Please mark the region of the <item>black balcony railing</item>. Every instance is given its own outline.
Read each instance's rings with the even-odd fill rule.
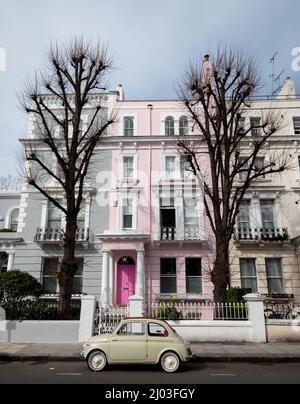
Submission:
[[[171,241],[176,240],[176,228],[174,227],[162,227],[161,230],[161,240],[166,241]]]
[[[50,229],[38,228],[34,239],[37,242],[59,242],[63,240],[64,234],[63,230],[60,228],[52,228]],[[87,242],[89,239],[89,229],[87,228],[79,228],[76,232],[76,242]]]
[[[284,241],[289,240],[288,230],[285,228],[273,228],[269,229],[265,228],[237,228],[235,236],[235,239],[239,241]]]

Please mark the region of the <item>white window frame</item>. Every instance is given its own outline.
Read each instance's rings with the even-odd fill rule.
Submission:
[[[119,128],[119,136],[125,138],[123,139],[129,140],[137,136],[138,117],[137,113],[133,113],[129,111],[125,115],[125,113],[120,115]],[[134,127],[133,136],[131,137],[125,137],[124,132],[124,119],[128,117],[133,118]]]
[[[59,260],[60,256],[43,256],[42,259],[41,267],[40,280],[41,285],[43,286],[44,281],[44,277],[49,278],[55,278],[56,280],[56,292],[54,293],[55,295],[59,293],[59,284],[56,276],[44,275],[45,269],[45,262],[48,258],[48,260],[55,259]],[[82,260],[82,272],[80,276],[76,274],[75,273],[74,278],[81,278],[82,280],[82,290],[80,294],[84,293],[83,292],[83,288],[84,270],[84,256],[80,256],[82,257],[78,257]],[[76,296],[76,294],[72,294],[72,296]],[[52,294],[51,292],[50,295]]]
[[[258,281],[257,266],[256,259],[254,258],[240,258],[239,261],[240,279],[241,284],[241,288],[244,288],[244,286],[242,283],[247,280],[255,280],[256,284],[256,290],[251,292],[256,293],[258,292]],[[246,262],[250,262],[250,261],[254,262],[255,274],[255,276],[242,276],[242,265],[241,265],[243,261]]]
[[[181,179],[180,160],[180,155],[177,153],[162,153],[162,179],[165,180],[169,181],[170,179],[167,174],[166,165],[166,158],[169,157],[175,157],[175,172],[174,179]]]
[[[282,258],[271,258],[267,257],[266,259],[265,257],[265,264],[266,274],[268,293],[271,294],[276,293],[269,290],[269,279],[278,279],[282,280],[282,289],[284,289],[280,292],[285,293],[286,288],[285,285],[284,273],[283,271]],[[281,276],[268,276],[267,269],[267,262],[273,260],[275,260],[280,262]]]
[[[135,120],[133,116],[127,116],[123,117],[123,136],[126,138],[134,137],[135,133]],[[125,122],[127,119],[130,120],[128,119],[132,120],[133,123],[132,134],[131,136],[126,136],[125,131],[127,130],[126,127]]]
[[[189,120],[187,115],[184,114],[180,116],[178,122],[178,132],[179,136],[188,136],[190,132],[189,129],[190,129],[189,126]],[[180,134],[180,130],[181,128],[180,123],[181,119],[184,119],[184,117],[187,121],[187,133],[182,135]]]
[[[119,158],[119,178],[120,178],[119,182],[137,182],[138,178],[138,154],[136,151],[135,153],[132,151],[123,151],[125,152],[121,152]],[[133,177],[132,179],[128,181],[124,179],[124,157],[133,157]]]
[[[126,182],[135,181],[137,176],[136,174],[136,170],[135,157],[134,155],[123,155],[122,158],[122,180]],[[125,176],[126,172],[125,167],[125,159],[130,159],[128,158],[132,159],[132,177],[130,178]]]
[[[181,112],[177,113],[171,112],[163,112],[165,113],[161,113],[160,117],[161,121],[161,136],[167,138],[167,139],[174,138],[178,135],[179,135],[179,122],[180,118],[184,116],[187,118],[188,122],[188,135],[192,134],[192,122],[190,118],[188,113]],[[172,117],[174,120],[174,136],[166,136],[165,127],[165,122],[167,117]]]
[[[20,214],[20,207],[19,205],[15,205],[11,207],[7,210],[6,214],[5,223],[5,227],[6,229],[10,228],[12,212],[16,209],[19,209],[19,216]]]
[[[121,192],[119,196],[119,201],[118,205],[119,209],[118,217],[119,221],[118,225],[119,231],[127,231],[131,232],[137,230],[137,220],[138,210],[137,201],[138,197],[137,192],[135,192],[131,194],[126,194],[126,192]],[[132,201],[132,228],[128,229],[123,227],[123,214],[124,200],[128,200],[126,199],[131,199]]]
[[[204,288],[203,275],[203,262],[202,257],[185,257],[185,269],[186,287],[186,294],[189,296],[202,296],[204,293],[203,286]],[[193,276],[187,275],[187,260],[189,260],[190,259],[200,260],[201,270],[201,275],[199,276]],[[188,284],[187,280],[190,278],[191,279],[200,279],[201,281],[201,293],[194,294],[190,292],[187,290]]]

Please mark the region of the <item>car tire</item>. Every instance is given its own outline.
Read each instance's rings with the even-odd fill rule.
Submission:
[[[160,364],[163,370],[168,373],[173,373],[177,371],[180,365],[180,360],[177,354],[173,352],[167,352],[163,354],[160,360]]]
[[[88,355],[87,360],[87,364],[89,369],[94,372],[98,372],[102,371],[105,367],[107,363],[107,359],[105,354],[101,351],[99,350],[95,350],[97,351],[93,351]]]

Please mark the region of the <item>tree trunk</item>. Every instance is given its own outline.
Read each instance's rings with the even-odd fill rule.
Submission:
[[[227,298],[227,290],[230,284],[230,278],[229,255],[229,245],[223,237],[216,237],[216,256],[214,264],[214,270],[213,268],[211,279],[214,286],[214,299],[215,303],[224,303]]]
[[[58,307],[59,317],[63,319],[67,319],[70,315],[71,303],[72,289],[74,276],[77,270],[78,265],[75,257],[76,237],[76,221],[75,224],[68,220],[67,219],[66,229],[63,247],[63,256],[59,266],[58,272],[59,292],[59,303]]]

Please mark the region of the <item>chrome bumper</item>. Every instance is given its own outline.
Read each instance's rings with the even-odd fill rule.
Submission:
[[[84,351],[80,352],[80,357],[83,361],[85,359],[84,352],[82,352]]]

